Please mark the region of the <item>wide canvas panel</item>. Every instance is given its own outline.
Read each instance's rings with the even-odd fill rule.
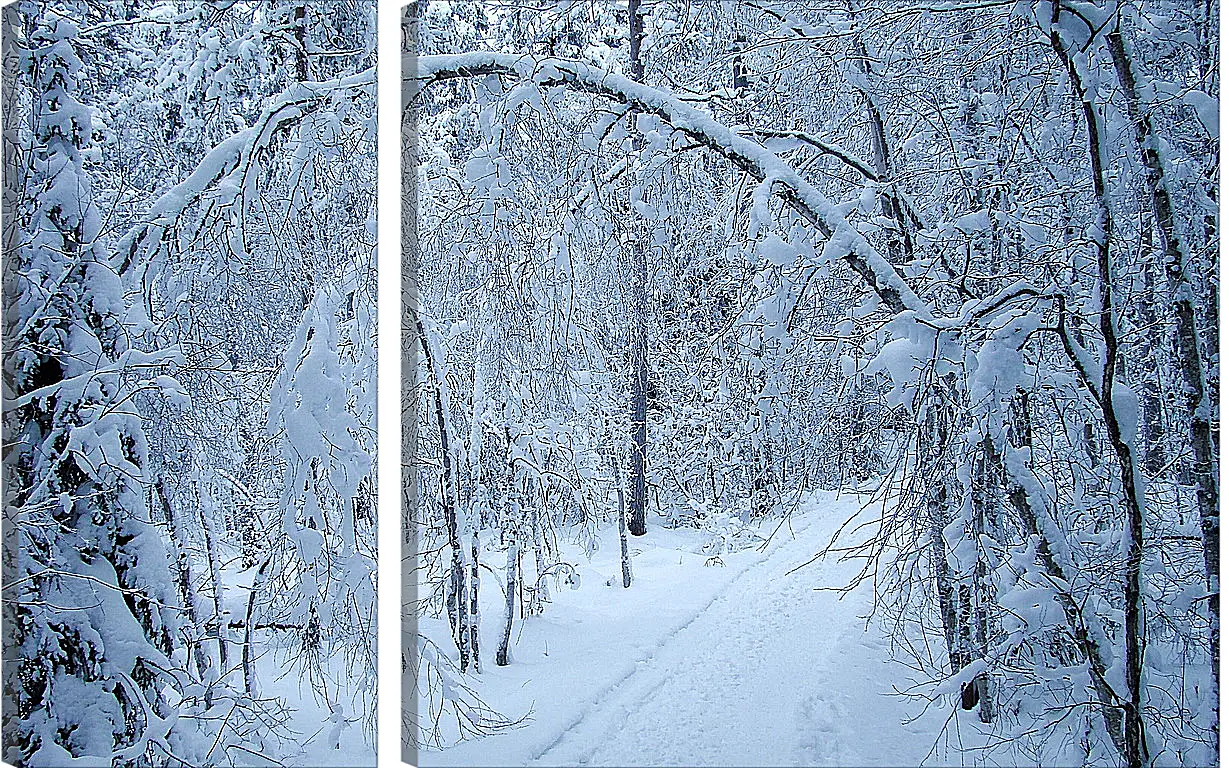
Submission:
[[[403,245],[404,757],[421,765],[1209,765],[1217,761],[1219,627],[1218,390],[1219,9],[1216,3],[1148,1],[609,0],[421,0],[403,16]]]
[[[375,3],[371,0],[192,1],[29,0],[3,10],[4,295],[4,683],[3,760],[17,766],[375,765],[376,682],[375,313],[376,279]]]

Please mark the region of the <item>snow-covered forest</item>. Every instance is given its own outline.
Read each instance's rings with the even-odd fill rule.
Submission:
[[[4,681],[3,760],[17,766],[193,766],[374,764],[375,672],[375,5],[369,0],[22,0],[4,8]]]
[[[408,561],[406,746],[420,765],[874,764],[1209,765],[1218,759],[1218,3],[1199,0],[626,0],[569,2],[422,0],[405,9],[405,222],[403,463]]]

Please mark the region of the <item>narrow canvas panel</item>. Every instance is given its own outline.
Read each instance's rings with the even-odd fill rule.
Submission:
[[[3,759],[16,766],[295,766],[374,765],[376,685],[375,313],[376,277],[375,3],[371,0],[215,2],[23,0],[3,9],[4,294],[4,678]]]
[[[400,8],[402,97],[400,146],[401,194],[399,204],[401,231],[401,297],[399,338],[400,342],[401,464],[401,603],[399,612],[401,644],[401,707],[400,760],[411,765],[418,764],[418,679],[411,670],[417,669],[420,655],[417,640],[419,537],[419,497],[418,442],[420,414],[419,365],[423,335],[418,328],[421,315],[418,305],[418,224],[417,189],[418,175],[417,110],[413,107],[418,91],[414,74],[417,58],[416,6],[412,4]]]
[[[422,766],[1209,765],[1217,760],[1219,626],[1218,407],[1218,4],[1152,1],[625,0],[421,0],[405,10],[405,229],[404,402],[406,757]]]

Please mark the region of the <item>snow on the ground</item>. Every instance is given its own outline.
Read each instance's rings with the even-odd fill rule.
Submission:
[[[375,708],[374,681],[364,689],[361,678],[347,669],[339,651],[325,661],[323,667],[325,682],[318,680],[316,687],[304,676],[296,640],[284,632],[274,639],[272,630],[258,630],[255,636],[261,647],[254,661],[254,672],[260,698],[276,700],[288,718],[283,725],[264,734],[264,754],[287,766],[309,766],[313,768],[344,768],[376,765],[375,737],[364,725],[365,714]],[[221,570],[228,620],[245,619],[255,568],[241,569],[233,557]],[[242,651],[243,630],[231,630],[231,673],[238,682],[242,673],[238,660]],[[238,765],[266,766],[273,763],[259,755],[247,755],[236,752],[227,756]],[[326,690],[328,701],[321,695]]]
[[[723,565],[706,566],[707,555],[697,553],[706,537],[700,530],[650,528],[648,536],[632,539],[635,580],[631,589],[606,585],[618,572],[618,540],[609,530],[589,563],[576,548],[563,556],[581,564],[580,589],[556,591],[544,614],[514,624],[512,664],[501,669],[492,662],[502,618],[494,607],[502,604],[500,588],[484,578],[483,673],[469,678],[486,703],[513,719],[529,714],[525,726],[437,751],[419,751],[419,766],[634,765],[914,765],[952,757],[931,752],[950,708],[933,707],[919,718],[919,705],[892,692],[909,685],[908,670],[888,660],[887,641],[877,623],[864,620],[871,603],[868,583],[841,599],[839,592],[815,588],[845,586],[858,565],[831,557],[794,571],[826,544],[836,527],[858,511],[859,496],[816,494],[765,546],[722,555]],[[423,622],[419,630],[434,635],[443,624]],[[451,649],[446,629],[434,642]],[[760,531],[767,538],[775,522]]]
[[[374,701],[364,704],[361,692],[331,691],[335,711],[331,712],[329,705],[300,675],[297,667],[291,668],[287,654],[273,654],[269,664],[257,666],[257,677],[268,681],[262,684],[262,693],[267,696],[276,696],[284,700],[293,713],[287,725],[292,738],[281,744],[281,761],[288,766],[309,766],[313,768],[339,768],[377,765],[372,735],[364,732],[364,707],[374,707]],[[334,660],[325,670],[333,681],[348,679],[342,661]]]

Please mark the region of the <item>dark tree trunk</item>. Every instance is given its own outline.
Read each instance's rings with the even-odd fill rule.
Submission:
[[[1196,502],[1201,525],[1206,582],[1210,592],[1219,592],[1219,493],[1214,446],[1211,431],[1211,405],[1208,399],[1192,288],[1186,254],[1188,250],[1181,241],[1158,147],[1159,142],[1150,115],[1141,104],[1134,71],[1121,30],[1116,28],[1106,36],[1119,84],[1125,95],[1128,115],[1134,126],[1135,145],[1145,170],[1145,178],[1156,226],[1162,242],[1165,272],[1170,293],[1170,307],[1176,322],[1178,365],[1181,378],[1183,414],[1194,455],[1192,474],[1196,488]],[[1212,723],[1214,737],[1218,736],[1219,603],[1216,597],[1209,601],[1209,637],[1213,686],[1209,700],[1213,702]]]
[[[1027,480],[1032,469],[1024,465],[1017,451],[1028,449],[1024,456],[1030,455],[1033,441],[1028,393],[1019,389],[1011,404],[1011,421],[1008,432],[1008,456],[998,458],[1005,471],[1008,500],[1024,525],[1024,533],[1037,539],[1037,556],[1046,572],[1056,584],[1070,584],[1068,576],[1072,569],[1058,560],[1052,541],[1062,534],[1048,517],[1049,513],[1044,501],[1035,501],[1030,497]],[[1057,590],[1056,595],[1072,633],[1077,651],[1089,667],[1089,674],[1107,733],[1118,750],[1125,756],[1127,748],[1123,730],[1123,710],[1119,704],[1121,699],[1107,680],[1107,671],[1111,665],[1111,649],[1104,647],[1098,640],[1102,633],[1092,633],[1080,604],[1068,590]]]
[[[630,466],[630,501],[627,525],[631,535],[641,536],[646,534],[647,480],[647,405],[648,383],[647,302],[647,256],[642,237],[633,232],[629,235],[632,246],[633,289],[632,303],[631,388],[632,452]],[[644,67],[641,54],[643,35],[643,19],[639,0],[628,0],[630,58],[628,75],[634,82],[644,82]],[[638,138],[634,143],[633,151],[638,151],[643,144]]]
[[[415,322],[429,379],[433,389],[436,423],[441,443],[441,462],[442,470],[441,501],[451,553],[450,570],[446,599],[451,629],[458,648],[461,672],[465,672],[468,668],[470,657],[469,628],[464,559],[458,528],[455,485],[456,481],[452,464],[451,446],[442,390],[444,385],[442,372],[437,370],[425,326],[421,317],[416,315]]]
[[[298,81],[305,82],[309,80],[309,60],[307,54],[307,39],[306,2],[298,2],[293,6],[292,14],[293,34],[295,42],[294,58],[295,64],[295,74]]]
[[[1092,95],[1073,56],[1062,40],[1059,31],[1061,4],[1055,3],[1052,8],[1049,33],[1051,46],[1064,66],[1082,115],[1087,137],[1095,211],[1095,234],[1093,240],[1097,273],[1095,290],[1098,312],[1098,326],[1104,347],[1099,378],[1085,367],[1060,316],[1060,336],[1081,382],[1099,407],[1106,434],[1118,460],[1125,521],[1124,529],[1127,559],[1124,577],[1125,651],[1124,667],[1127,685],[1127,701],[1122,703],[1126,728],[1126,761],[1129,768],[1139,768],[1148,763],[1149,755],[1146,730],[1142,710],[1143,688],[1143,657],[1147,619],[1143,603],[1142,557],[1144,536],[1142,474],[1136,471],[1132,448],[1124,438],[1114,404],[1114,379],[1118,361],[1118,342],[1111,265],[1111,245],[1114,229],[1105,168],[1106,133]]]
[[[471,552],[471,564],[469,622],[468,628],[470,649],[472,654],[475,672],[482,672],[479,648],[479,598],[480,582],[479,541],[478,533],[474,531],[472,535]]]
[[[1162,407],[1161,366],[1153,355],[1145,355],[1145,368],[1140,387],[1140,396],[1142,431],[1142,468],[1151,477],[1156,477],[1162,472],[1166,463],[1165,436]],[[1150,350],[1161,350],[1164,344],[1156,309],[1157,294],[1153,266],[1153,240],[1150,227],[1141,227],[1142,253],[1143,291],[1138,304],[1138,310],[1144,331],[1144,346]]]
[[[263,585],[268,567],[273,559],[273,553],[269,553],[261,564],[254,578],[249,594],[244,627],[244,640],[241,655],[241,662],[244,676],[245,692],[251,695],[256,695],[256,687],[254,661],[252,650],[253,644],[252,633],[256,626],[255,616],[258,593]]]
[[[173,567],[180,598],[186,610],[189,623],[192,628],[192,637],[189,643],[199,680],[205,681],[209,662],[202,641],[205,632],[197,604],[197,597],[192,578],[190,560],[184,540],[183,531],[165,487],[163,480],[159,478],[155,484],[155,492],[166,518],[169,536],[174,552]],[[212,706],[212,691],[207,687],[205,697],[207,708]]]

